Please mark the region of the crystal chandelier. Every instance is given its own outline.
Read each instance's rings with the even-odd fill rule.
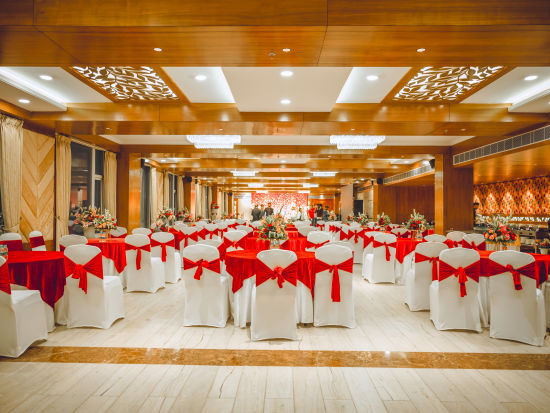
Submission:
[[[235,144],[241,144],[241,135],[187,135],[187,139],[191,144],[192,142],[197,149],[208,149],[212,148],[227,149],[233,149]]]
[[[375,149],[377,146],[379,144],[385,140],[385,136],[356,135],[330,135],[330,144],[337,144],[337,149]]]

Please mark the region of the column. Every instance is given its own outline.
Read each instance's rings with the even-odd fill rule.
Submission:
[[[140,154],[136,153],[131,153],[121,152],[117,160],[117,217],[119,225],[127,228],[130,234],[131,230],[140,226],[140,207],[141,173],[141,167]]]

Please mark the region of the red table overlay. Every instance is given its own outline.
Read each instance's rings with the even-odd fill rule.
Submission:
[[[290,238],[282,243],[281,244],[281,249],[289,250],[292,251],[296,252],[301,251],[305,251],[307,243],[307,238],[302,236],[294,238]]]
[[[97,246],[101,251],[103,256],[114,261],[115,269],[120,273],[124,270],[127,264],[126,259],[126,255],[125,240],[117,238],[109,238],[107,239],[88,239],[88,245]]]
[[[245,245],[244,249],[247,250],[261,251],[270,249],[270,241],[266,239],[254,238],[246,237],[244,241],[245,241]]]
[[[535,258],[536,272],[537,279],[539,280],[539,284],[547,281],[548,277],[548,272],[550,265],[550,255],[536,254],[530,254]],[[487,277],[491,275],[490,264],[489,256],[495,251],[478,251],[480,255],[480,276]]]
[[[403,263],[404,258],[415,250],[416,246],[420,243],[425,241],[421,240],[405,238],[397,238],[396,255],[396,259],[399,263]]]

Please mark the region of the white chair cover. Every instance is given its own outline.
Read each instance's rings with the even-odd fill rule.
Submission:
[[[255,230],[251,227],[246,225],[237,225],[236,230],[243,231],[247,233],[248,234],[254,231]]]
[[[340,302],[334,302],[331,297],[334,274],[334,271],[327,269],[316,274],[314,294],[314,326],[337,325],[353,328],[356,326],[355,320],[353,290],[353,273],[339,269],[338,271],[340,294]],[[327,245],[316,249],[315,258],[329,265],[338,265],[352,258],[353,254],[349,248],[337,245]]]
[[[86,273],[87,279],[87,290],[86,294],[79,286],[79,280],[67,275],[65,290],[67,297],[67,328],[84,327],[109,328],[118,318],[124,318],[123,288],[120,278],[115,276],[106,276],[102,279],[90,273]],[[100,249],[94,246],[84,245],[72,245],[65,249],[64,256],[78,265],[85,265],[96,256],[102,253]]]
[[[276,280],[270,279],[258,286],[254,285],[252,292],[251,305],[252,309],[251,316],[251,338],[253,341],[266,339],[283,338],[293,340],[297,339],[295,299],[296,295],[296,287],[289,282],[284,282],[281,289]],[[268,250],[259,252],[257,258],[272,270],[278,267],[285,268],[297,261],[297,257],[294,252],[285,250]]]
[[[464,232],[458,231],[452,231],[448,233],[446,237],[447,239],[457,243],[460,243],[466,234]]]
[[[87,239],[85,236],[70,234],[72,235],[66,235],[61,237],[60,240],[59,245],[64,247],[65,248],[66,248],[72,245],[83,245],[87,243]]]
[[[483,276],[479,280],[479,297],[481,305],[481,317],[482,327],[488,327],[489,325],[490,313],[489,298],[488,277]],[[471,245],[473,243],[476,247],[485,242],[485,238],[483,234],[471,233],[464,235],[463,240],[464,241]]]
[[[307,226],[303,226],[297,227],[298,232],[301,236],[306,237],[307,237],[309,233],[316,230],[315,227],[308,225]]]
[[[443,235],[437,234],[429,234],[431,235],[426,235],[424,238],[425,241],[432,242],[445,242],[447,238]]]
[[[126,228],[124,227],[118,227],[115,229],[110,230],[110,233],[112,236],[119,237],[123,235],[128,233]]]
[[[206,231],[216,231],[218,230],[218,226],[219,225],[211,223],[213,224],[207,223],[204,227]],[[220,239],[219,235],[212,235],[209,233],[208,232],[205,239]]]
[[[307,241],[308,241],[315,244],[320,244],[329,243],[332,239],[332,237],[330,233],[322,231],[312,231],[308,233],[307,237]],[[319,246],[317,247],[312,247],[306,248],[306,251],[315,251]]]
[[[470,233],[464,235],[463,240],[469,243],[470,244],[474,243],[474,245],[478,246],[483,243],[487,241],[486,240],[483,234],[477,233]]]
[[[409,230],[405,228],[401,227],[396,227],[391,229],[391,233],[399,237],[404,236],[402,235],[406,233],[410,231]]]
[[[350,237],[347,242],[349,243],[354,253],[354,263],[361,264],[363,263],[364,239],[361,236],[357,235],[363,231],[360,224],[357,222],[353,222],[349,224],[348,231],[348,236]]]
[[[227,276],[216,272],[207,268],[203,268],[199,279],[194,278],[197,272],[197,266],[183,271],[183,277],[185,285],[184,326],[203,325],[217,327],[225,327],[229,315],[228,302],[229,280]],[[209,262],[219,259],[219,250],[214,246],[202,244],[209,242],[221,242],[216,240],[205,240],[199,244],[186,247],[183,251],[183,258],[197,263],[201,259]]]
[[[251,314],[250,299],[253,286],[255,283],[255,275],[244,280],[241,288],[237,292],[233,293],[231,288],[229,288],[229,299],[234,325],[242,328],[246,327],[247,323],[251,321]],[[231,230],[224,234],[224,238],[236,243],[248,235],[245,231],[235,230]],[[236,247],[230,246],[225,250],[228,252],[243,249],[240,247]],[[227,273],[224,274],[228,277],[230,287],[232,285],[233,279],[231,275]]]
[[[142,291],[154,293],[160,288],[165,286],[165,278],[164,265],[160,258],[155,258],[151,256],[151,252],[140,249],[141,260],[140,265],[140,269],[137,268],[136,258],[138,253],[138,249],[126,249],[126,255],[127,265],[126,267],[127,291]],[[141,234],[135,234],[125,237],[125,243],[131,246],[137,247],[150,246],[150,240],[148,236]]]
[[[430,286],[432,282],[433,270],[434,261],[437,270],[439,256],[442,250],[448,249],[447,245],[441,242],[425,242],[417,245],[414,254],[420,254],[426,257],[435,258],[432,262],[428,260],[419,262],[413,262],[412,266],[407,273],[405,283],[406,297],[405,302],[411,311],[430,310]]]
[[[373,255],[373,244],[371,241],[363,250],[362,254],[363,256],[363,263],[367,262],[366,261],[366,255],[369,254]],[[372,238],[377,234],[380,232],[376,231],[366,231],[364,234],[365,239],[367,237]]]
[[[48,332],[45,309],[45,304],[42,300],[39,291],[33,290],[11,290],[10,285],[9,273],[7,268],[7,264],[4,258],[0,256],[0,283],[7,291],[0,290],[0,356],[11,357],[18,357],[37,340],[46,340]]]
[[[40,231],[34,230],[29,233],[29,240],[30,242],[31,238],[36,238],[42,241],[44,241],[43,235]],[[39,245],[35,247],[31,247],[31,250],[34,251],[46,251],[46,246],[44,245]]]
[[[168,245],[166,247],[166,260],[163,264],[165,277],[164,278],[166,283],[177,283],[182,277],[181,273],[182,261],[180,253],[175,251],[175,247]],[[175,239],[174,234],[167,232],[156,232],[151,235],[151,239],[161,243],[166,243]],[[151,255],[155,258],[162,257],[162,246],[151,246]]]
[[[520,273],[521,287],[520,291],[515,289],[512,273],[508,271],[488,278],[490,314],[490,337],[517,341],[538,346],[543,346],[546,333],[546,319],[544,298],[541,290],[537,288],[537,281]],[[520,268],[534,262],[534,258],[529,254],[513,251],[492,252],[489,259],[505,267],[510,264],[514,269]]]
[[[235,222],[239,225],[245,225],[247,221],[243,219],[236,219]]]
[[[396,249],[393,247],[389,247],[390,257],[389,261],[386,256],[386,246],[383,245],[378,247],[373,247],[373,254],[365,254],[365,261],[363,265],[363,277],[372,283],[388,282],[393,283],[395,282],[395,257]],[[374,236],[374,240],[378,242],[389,244],[396,242],[396,236],[392,234],[377,232]]]
[[[481,332],[479,289],[478,283],[469,278],[466,284],[467,296],[461,297],[460,291],[460,285],[457,277],[451,276],[441,281],[433,281],[430,287],[430,318],[438,330],[457,329],[470,330]],[[461,267],[465,268],[475,262],[480,260],[479,253],[474,250],[457,247],[444,250],[440,253],[440,266],[442,261],[457,269]]]
[[[145,228],[136,228],[132,230],[132,235],[138,234],[140,235],[144,235],[148,236],[152,234],[152,233],[151,229]]]

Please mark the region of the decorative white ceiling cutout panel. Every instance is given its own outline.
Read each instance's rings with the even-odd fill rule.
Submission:
[[[505,68],[502,66],[486,66],[478,67],[474,66],[454,67],[432,67],[428,66],[423,68],[411,78],[393,98],[396,101],[427,102],[457,101],[468,95],[473,90],[481,87],[484,82]]]
[[[223,70],[238,108],[241,112],[330,112],[334,105],[349,75],[351,68],[335,67],[294,67],[288,68],[278,67],[254,67],[250,68],[238,67],[227,67]],[[290,71],[293,75],[285,77],[280,74],[284,71]],[[289,104],[281,103],[288,98]]]
[[[410,69],[410,67],[354,67],[351,72],[337,100],[337,103],[380,103]]]
[[[179,99],[175,92],[173,91],[153,68],[146,66],[140,66],[136,67],[128,66],[114,67],[92,66],[80,67],[76,66],[71,69],[85,80],[90,82],[118,101],[175,101]]]
[[[221,67],[165,67],[163,69],[186,96],[191,103],[234,103],[235,101]]]

